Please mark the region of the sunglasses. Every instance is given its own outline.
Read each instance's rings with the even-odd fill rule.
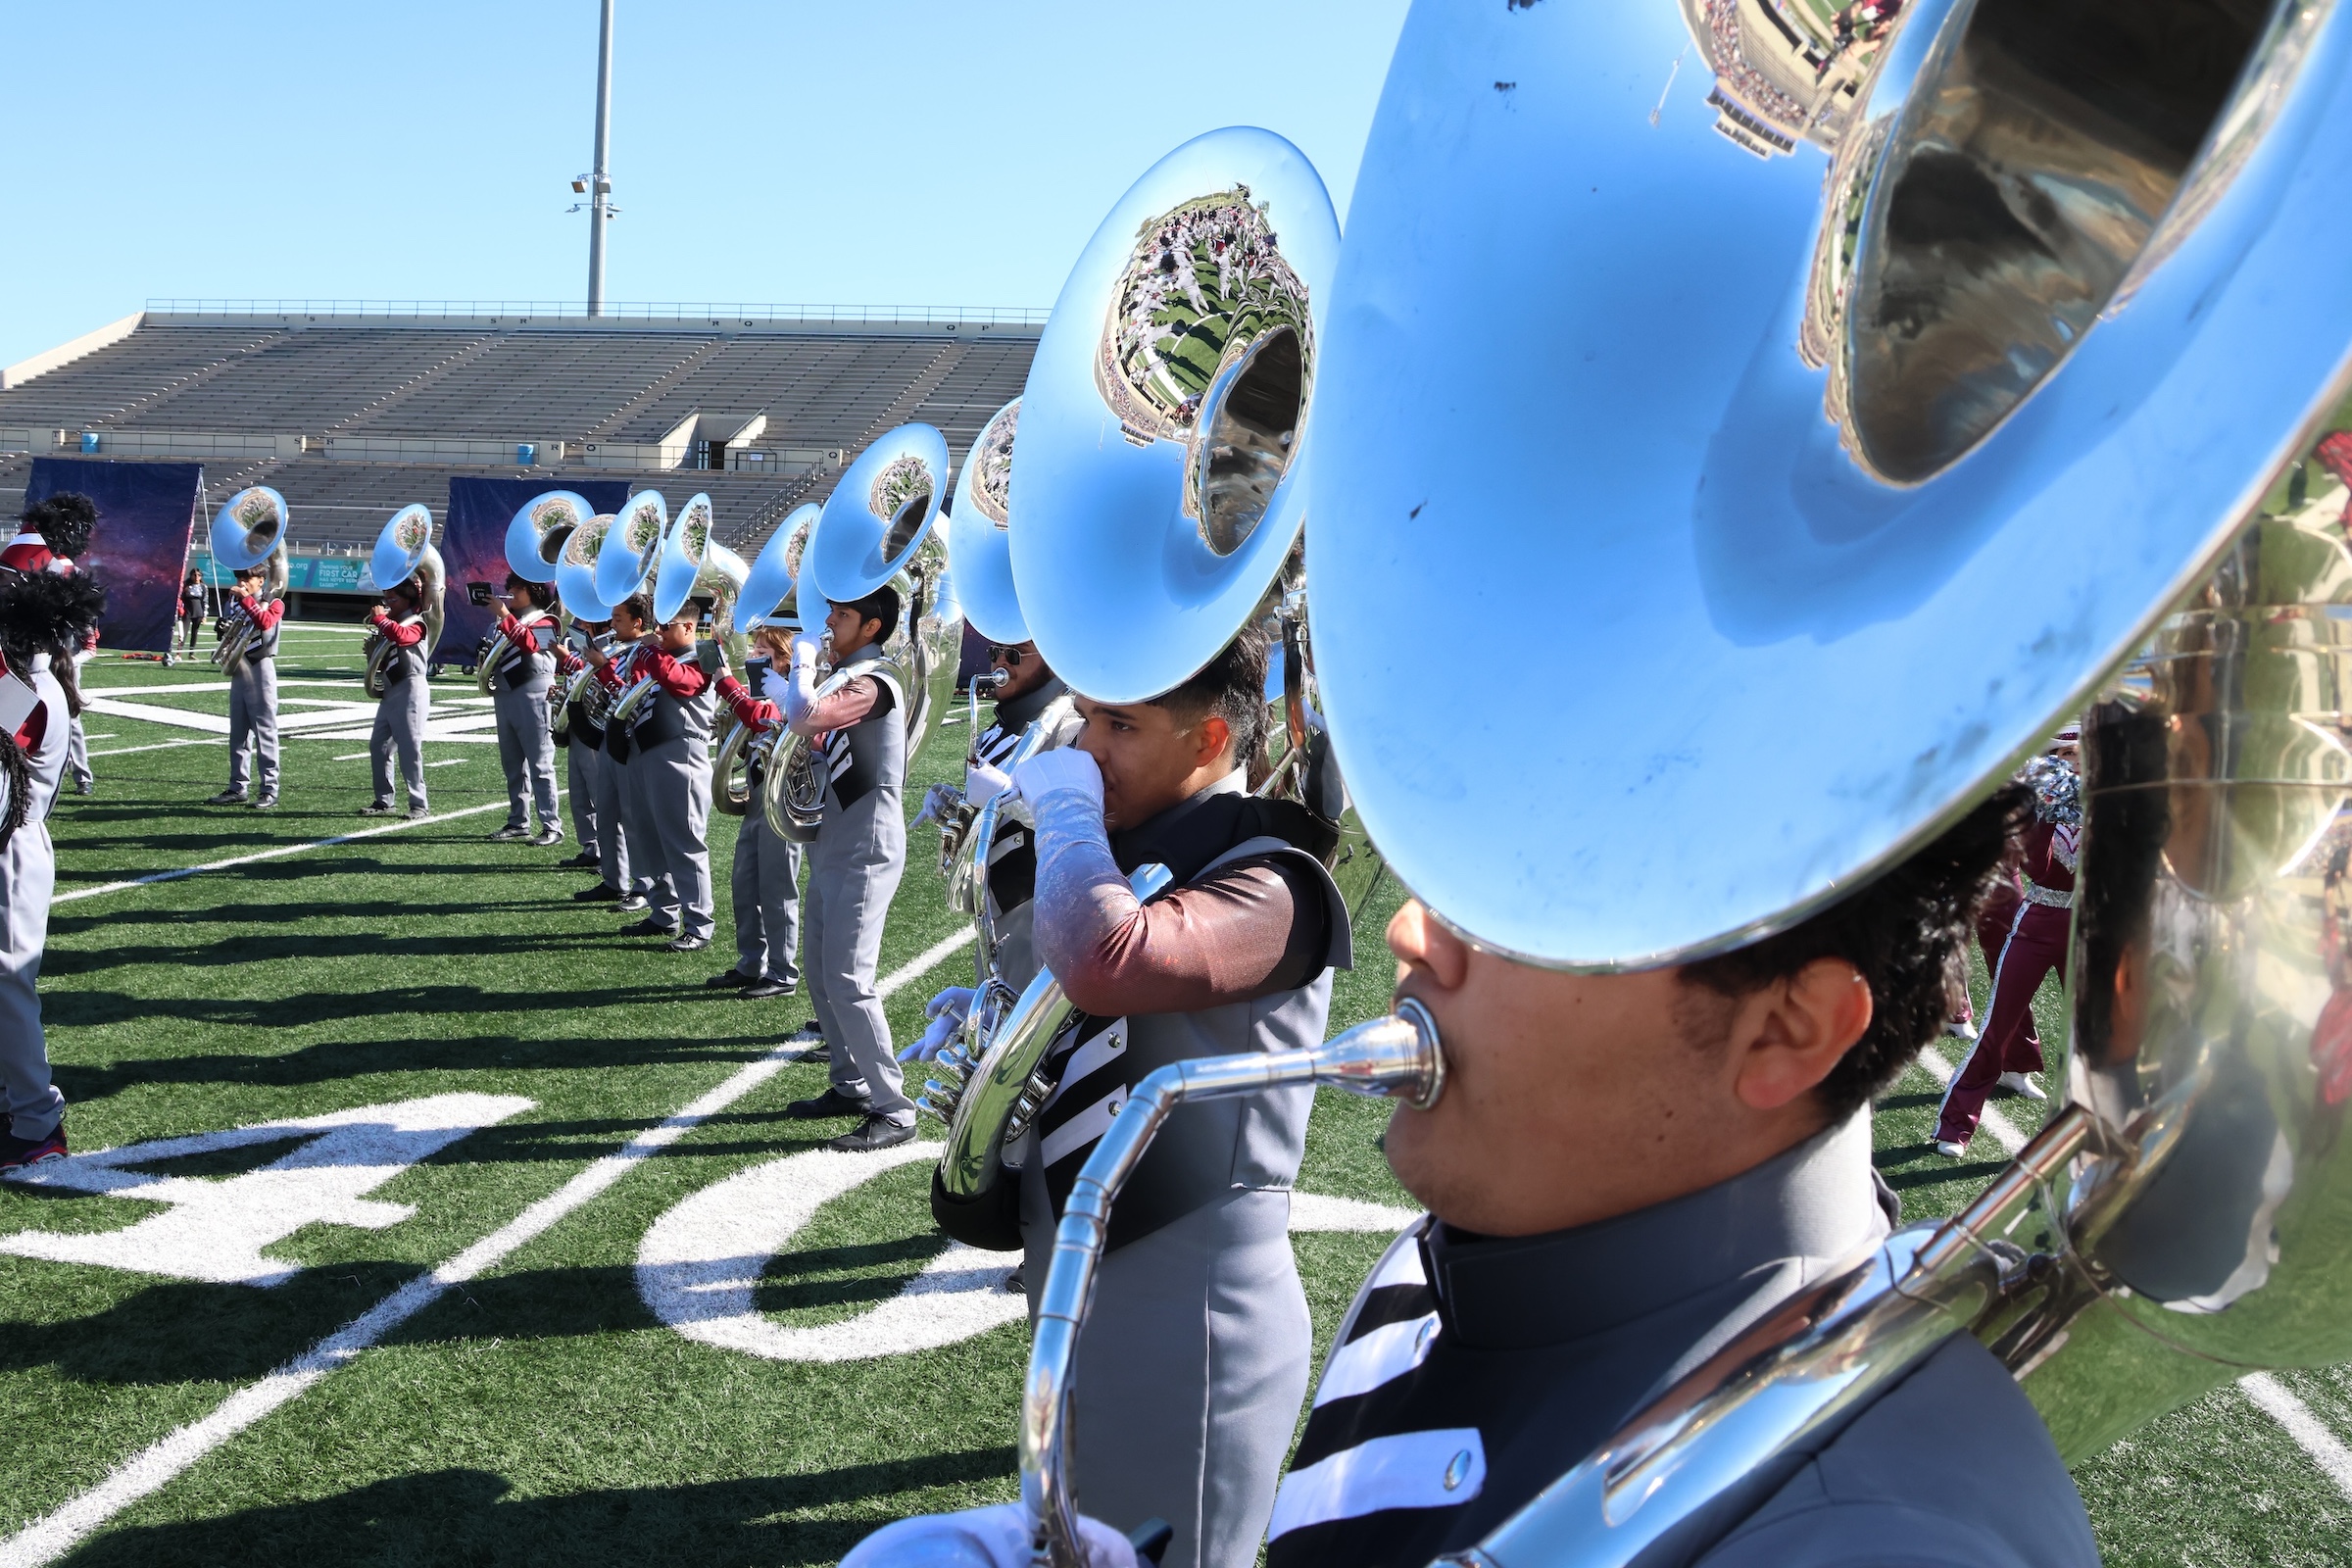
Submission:
[[[1024,649],[1017,647],[990,644],[988,651],[991,661],[1004,663],[1007,668],[1018,668],[1024,657]]]

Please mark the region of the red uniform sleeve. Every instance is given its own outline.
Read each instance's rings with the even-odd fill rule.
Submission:
[[[16,744],[29,756],[37,752],[46,733],[48,709],[47,701],[36,704],[15,735]]]
[[[373,612],[371,619],[376,629],[396,644],[405,647],[416,646],[423,640],[425,629],[422,623],[404,623],[394,620],[380,608]]]
[[[501,612],[496,629],[517,648],[527,645],[539,653],[553,648],[554,623],[544,617],[525,625],[510,612]]]
[[[585,663],[584,659],[571,649],[570,645],[559,643],[555,650],[560,670],[567,678],[574,676]]]
[[[680,700],[690,700],[700,695],[709,682],[707,676],[699,667],[676,659],[663,649],[650,649],[649,666],[644,672],[657,681],[662,689]]]
[[[1306,985],[1323,969],[1331,938],[1329,907],[1320,888],[1309,874],[1278,858],[1238,861],[1132,912],[1052,966],[1071,1003],[1097,1016],[1191,1011],[1251,1000]]]
[[[740,722],[755,730],[772,727],[780,720],[781,714],[776,705],[771,702],[754,697],[732,674],[720,676],[715,689],[718,697],[726,703]]]
[[[282,618],[284,612],[283,600],[272,600],[264,605],[250,595],[240,594],[239,599],[244,610],[259,629],[266,632],[275,627]]]
[[[600,683],[610,690],[617,692],[623,689],[623,681],[621,673],[621,660],[616,658],[609,661],[597,669],[597,678]]]

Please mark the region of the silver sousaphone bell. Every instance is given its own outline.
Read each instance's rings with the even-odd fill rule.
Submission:
[[[264,599],[282,597],[288,583],[288,563],[285,544],[291,512],[281,494],[269,486],[252,486],[237,491],[220,507],[209,529],[208,543],[216,564],[235,574],[268,563]],[[221,613],[220,633],[210,661],[224,669],[234,670],[259,634],[239,603],[231,600]]]
[[[742,625],[749,631],[771,625],[797,631],[804,628],[799,588],[808,538],[822,508],[811,502],[795,509],[778,525],[750,566],[739,602]],[[745,815],[755,795],[755,763],[763,777],[778,738],[774,730],[754,735],[726,712],[713,763],[712,806],[723,814]],[[812,775],[804,781],[805,788],[816,788]]]
[[[1019,406],[1020,463],[1011,469],[1007,503],[1020,521],[1007,543],[1028,631],[1051,665],[1073,689],[1105,703],[1155,698],[1200,670],[1257,612],[1297,540],[1303,513],[1293,469],[1317,383],[1324,299],[1340,248],[1338,221],[1320,176],[1296,146],[1267,130],[1236,126],[1199,136],[1162,158],[1126,192],[1096,231],[1069,275],[1042,336]]]
[[[575,492],[556,489],[533,498],[514,514],[504,538],[504,554],[510,569],[525,581],[536,583],[556,582],[564,548],[573,532],[594,514],[594,508]]]

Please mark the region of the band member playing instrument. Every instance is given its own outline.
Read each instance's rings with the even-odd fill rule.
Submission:
[[[1933,1143],[1938,1154],[1961,1158],[1996,1087],[2038,1101],[2047,1096],[2030,1075],[2044,1067],[2032,1003],[2044,979],[2054,973],[2064,985],[2075,894],[2081,815],[2079,780],[2071,767],[2076,732],[2068,730],[2050,755],[2030,762],[2023,776],[2034,797],[2034,820],[1977,928],[1990,976],[1991,998],[1981,1032],[1946,1087]]]
[[[370,612],[370,628],[393,646],[384,670],[385,688],[369,742],[373,795],[363,815],[393,814],[394,758],[397,753],[400,775],[407,785],[407,816],[418,819],[429,812],[420,749],[430,708],[425,662],[426,626],[423,613],[423,586],[415,576],[384,591],[383,603]]]
[[[731,898],[738,949],[737,965],[707,983],[714,987],[735,986],[746,1001],[790,996],[798,990],[802,845],[773,834],[759,804],[760,778],[751,779],[753,802],[737,837],[731,875]],[[791,631],[781,626],[762,626],[752,635],[759,654],[748,662],[745,682],[725,674],[717,683],[718,698],[728,704],[738,720],[756,732],[780,727],[786,678],[776,670],[791,663]]]
[[[0,1092],[9,1121],[0,1136],[0,1176],[67,1154],[63,1100],[52,1082],[36,989],[55,876],[54,856],[46,821],[60,785],[66,752],[68,720],[65,694],[51,670],[95,629],[105,601],[88,581],[36,569],[0,581],[0,736],[27,765],[10,768],[10,787],[25,793],[5,814],[23,816],[0,850]]]
[[[1323,864],[1337,835],[1298,805],[1250,796],[1245,760],[1264,755],[1266,636],[1251,627],[1195,678],[1152,703],[1108,705],[1078,699],[1085,726],[1073,745],[1024,761],[1013,781],[1037,818],[1035,951],[1086,1017],[1046,1061],[1057,1083],[1022,1152],[1018,1199],[1032,1302],[1049,1271],[1054,1225],[1079,1169],[1132,1089],[1151,1070],[1187,1057],[1309,1047],[1323,1038],[1334,969],[1351,963],[1348,912]],[[1163,1564],[1243,1568],[1254,1559],[1306,1384],[1311,1329],[1288,1236],[1291,1185],[1301,1157],[1313,1091],[1294,1089],[1187,1111],[1168,1126],[1120,1201],[1077,1365],[1076,1462],[1090,1509],[1130,1524],[1157,1516],[1176,1530]],[[1139,907],[1125,877],[1155,861],[1174,874],[1173,891]]]
[[[714,928],[714,905],[706,835],[710,797],[710,741],[714,696],[695,644],[700,611],[692,600],[678,618],[653,628],[651,601],[638,594],[612,610],[616,636],[633,640],[626,654],[616,659],[592,646],[587,656],[607,689],[617,696],[639,680],[651,678],[656,688],[626,720],[616,718],[606,727],[606,752],[617,762],[622,808],[638,874],[649,881],[647,913],[622,935],[668,935],[671,952],[694,952],[707,948]]]
[[[1789,1297],[1878,1246],[1897,1205],[1873,1169],[1869,1103],[1940,1030],[1971,919],[2028,810],[2023,790],[2005,787],[1911,858],[1791,929],[1710,959],[1647,971],[1580,975],[1517,962],[1469,943],[1418,903],[1407,903],[1388,931],[1402,967],[1397,991],[1430,1009],[1445,1043],[1449,1083],[1432,1110],[1396,1109],[1384,1148],[1397,1178],[1431,1212],[1392,1245],[1342,1320],[1268,1530],[1270,1568],[1422,1564],[1470,1546],[1597,1445],[1657,1391]],[[1973,1335],[1959,1333],[1878,1396],[1695,1560],[1709,1568],[1891,1560],[1939,1568],[2091,1568],[2099,1559],[2083,1509],[2047,1431],[2005,1368]],[[1029,1560],[1025,1515],[1011,1507],[903,1523],[848,1559],[866,1568],[947,1536],[1006,1568]],[[1078,1474],[1087,1511],[1125,1529],[1143,1520],[1139,1501],[1108,1507],[1080,1415]],[[1115,1530],[1089,1530],[1090,1560],[1129,1568],[1135,1559]]]
[[[606,848],[608,836],[617,841],[620,832],[617,807],[607,799],[615,786],[606,775],[602,752],[603,728],[590,703],[566,696],[565,734],[566,783],[573,833],[580,847],[574,855],[559,862],[559,867],[599,870],[600,883],[573,895],[576,901],[589,902],[620,899],[625,872],[607,882],[602,875],[608,859],[615,866],[625,866],[626,850]],[[559,640],[555,650],[557,664],[555,684],[567,694],[572,683],[588,663],[569,640]],[[583,642],[610,645],[610,621],[581,619],[573,616]]]
[[[496,629],[505,642],[489,682],[497,718],[497,738],[510,803],[509,821],[489,836],[497,842],[527,838],[538,848],[563,843],[556,799],[553,739],[548,720],[548,693],[555,674],[557,625],[547,612],[546,600],[553,590],[510,572],[505,595],[491,598],[499,612]],[[530,822],[534,806],[539,825],[534,834]]]
[[[193,653],[205,618],[207,594],[202,574],[197,568],[190,568],[182,584],[179,602],[179,620],[185,639],[185,651]]]
[[[258,564],[234,574],[235,608],[249,620],[254,633],[247,647],[225,669],[229,682],[229,773],[227,787],[206,804],[226,806],[251,805],[266,810],[278,805],[280,756],[275,661],[284,607],[282,599],[261,597],[268,592],[268,567]],[[256,795],[248,795],[249,756]]]
[[[885,916],[905,867],[906,828],[902,806],[906,748],[904,695],[878,655],[897,627],[903,610],[898,594],[887,585],[853,603],[832,603],[823,630],[805,630],[793,639],[783,709],[790,730],[821,745],[826,783],[822,817],[808,853],[809,882],[802,916],[804,972],[829,1055],[829,1085],[822,1095],[791,1103],[788,1114],[805,1119],[857,1115],[858,1126],[829,1143],[836,1150],[861,1151],[893,1147],[914,1137],[915,1107],[906,1095],[875,982]],[[836,672],[865,662],[871,665],[822,700],[816,699],[816,666],[827,631]]]

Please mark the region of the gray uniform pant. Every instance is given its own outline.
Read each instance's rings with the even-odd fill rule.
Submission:
[[[493,694],[498,748],[505,773],[510,806],[509,826],[528,827],[533,807],[542,829],[559,829],[559,821],[554,765],[554,741],[548,725],[547,688],[543,682],[535,689],[497,690]]]
[[[45,822],[28,820],[18,829],[0,855],[0,1095],[16,1137],[45,1138],[63,1117],[64,1100],[52,1084],[36,986],[43,954],[55,869],[52,846]]]
[[[393,760],[397,751],[401,775],[407,783],[409,806],[422,809],[427,804],[420,746],[429,709],[429,693],[424,679],[414,675],[390,687],[380,702],[369,744],[374,801],[389,805],[393,792]]]
[[[279,786],[279,760],[277,684],[274,659],[241,659],[229,677],[229,789],[243,792],[248,786],[248,751],[252,753],[253,781],[262,796],[275,796]]]
[[[565,770],[573,836],[583,852],[603,856],[593,771],[601,760],[601,754],[575,735],[567,741]]]
[[[87,742],[81,718],[77,714],[71,719],[65,772],[78,790],[87,790],[94,785],[94,775],[91,769]]]
[[[798,984],[800,910],[798,883],[803,857],[803,845],[772,835],[757,798],[747,811],[736,841],[731,875],[731,894],[738,954],[737,971],[790,985]]]
[[[1077,1354],[1073,1431],[1085,1512],[1126,1531],[1157,1516],[1175,1531],[1161,1568],[1250,1568],[1256,1560],[1310,1375],[1311,1325],[1288,1234],[1290,1193],[1240,1189],[1105,1256]],[[1025,1173],[1020,1201],[1032,1326],[1051,1263],[1054,1224],[1042,1174]]]
[[[803,965],[814,1013],[830,1050],[830,1079],[835,1091],[903,1125],[914,1118],[913,1102],[902,1092],[903,1077],[875,982],[886,914],[904,870],[904,856],[874,861],[856,853],[859,845],[825,839],[841,826],[827,819],[810,858],[810,877],[802,916]]]
[[[625,812],[631,828],[631,844],[641,874],[649,878],[649,916],[659,926],[679,928],[682,935],[708,939],[714,930],[714,895],[706,836],[709,809],[710,762],[705,750],[679,738],[641,752],[633,750],[620,768]]]
[[[633,825],[633,808],[623,796],[623,765],[601,749],[593,749],[588,756],[595,804],[597,842],[602,881],[625,894],[650,895],[652,858],[640,849],[648,842],[642,828]]]

